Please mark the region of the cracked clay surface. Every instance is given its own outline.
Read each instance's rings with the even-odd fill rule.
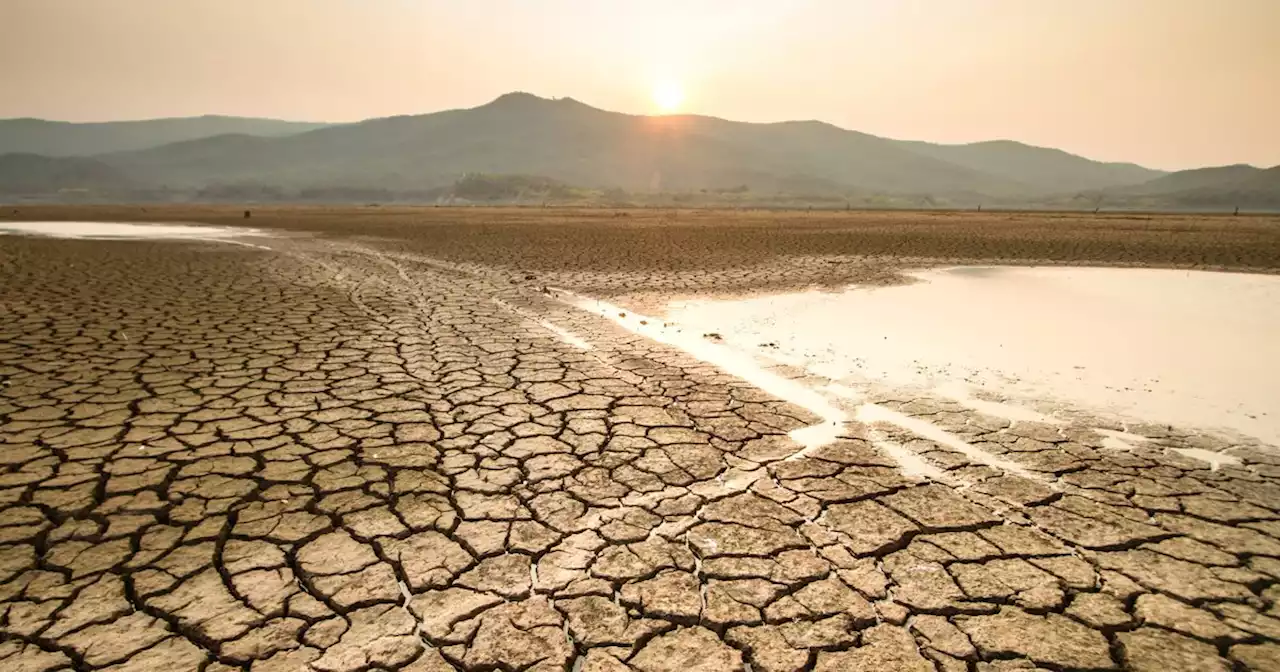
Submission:
[[[1185,433],[1175,427],[1013,422],[928,397],[883,395],[874,401],[899,424],[845,420],[821,446],[803,448],[788,434],[823,420],[685,353],[558,300],[539,280],[333,238],[277,238],[254,248],[216,243],[54,240],[10,237],[0,247],[0,669],[27,672],[62,670],[253,672],[466,671],[683,672],[1126,670],[1280,670],[1280,456],[1272,447]],[[914,453],[928,468],[906,470],[885,446]],[[1107,428],[1145,439],[1118,444]]]

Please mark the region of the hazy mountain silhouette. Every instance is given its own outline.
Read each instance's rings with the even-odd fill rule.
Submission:
[[[325,124],[220,116],[97,123],[75,123],[25,118],[0,120],[0,153],[31,153],[49,156],[84,156],[149,148],[175,142],[232,133],[266,136],[279,136],[320,128]]]
[[[0,188],[9,192],[31,190],[45,179],[48,189],[96,188],[109,200],[111,188],[205,196],[287,198],[289,194],[321,194],[331,198],[424,197],[455,193],[462,177],[477,174],[514,177],[467,183],[502,198],[531,189],[573,195],[575,187],[636,193],[687,192],[818,195],[869,202],[891,193],[898,204],[989,203],[1075,207],[1217,207],[1238,204],[1245,207],[1280,207],[1277,185],[1280,171],[1235,165],[1167,174],[1132,164],[1098,162],[1057,150],[1003,140],[957,145],[892,140],[812,121],[755,124],[694,115],[646,116],[603,111],[571,99],[548,99],[512,92],[476,108],[375,119],[353,124],[323,125],[218,117],[82,125],[22,120],[0,122],[0,141],[24,123],[45,130],[20,141],[33,146],[43,135],[67,136],[44,141],[48,154],[131,143],[141,147],[98,153],[86,161],[60,161],[27,155],[4,157]]]
[[[1280,166],[1264,169],[1242,164],[1188,170],[1172,173],[1139,185],[1106,190],[1102,192],[1105,197],[1123,202],[1142,199],[1184,207],[1211,207],[1280,208]]]
[[[1046,155],[1045,162],[1061,161],[1062,153],[1019,145],[1014,150],[1001,146],[995,152],[1021,164],[996,172],[988,167],[1001,159],[981,159],[982,148],[968,150],[966,163],[934,155],[949,148],[885,139],[813,121],[755,124],[691,115],[649,117],[603,111],[570,99],[551,100],[514,92],[477,108],[371,120],[276,138],[237,136],[214,137],[103,157],[138,178],[192,186],[212,182],[265,181],[286,186],[338,184],[392,188],[417,188],[447,183],[468,172],[539,175],[576,185],[633,190],[695,190],[745,185],[754,190],[773,190],[784,184],[812,183],[823,188],[930,194],[1030,195],[1076,189],[1081,182],[1098,187],[1139,182],[1160,173],[1142,170],[1117,172],[1113,166],[1080,159],[1072,162],[1072,185],[1064,189],[1048,179],[1028,180],[1026,166]],[[1050,165],[1035,174],[1051,175],[1055,169]],[[1098,177],[1085,176],[1090,166],[1096,167]]]
[[[909,152],[889,141],[816,123],[753,125],[695,116],[645,117],[606,112],[569,99],[549,100],[526,94],[509,94],[481,107],[423,115],[387,118],[322,129],[284,138],[216,137],[104,157],[142,179],[163,179],[172,184],[200,184],[209,182],[266,181],[291,186],[324,184],[365,185],[392,188],[417,188],[450,182],[460,175],[473,172],[539,175],[577,185],[634,190],[715,188],[744,184],[761,190],[773,189],[780,181],[807,178],[845,186],[896,191],[915,189],[946,191],[975,190],[1009,191],[1007,187],[979,172]]]
[[[0,193],[55,192],[65,190],[79,190],[108,191],[129,188],[135,185],[119,169],[97,159],[80,157],[50,157],[26,153],[0,154]]]
[[[1269,171],[1244,164],[1202,168],[1175,172],[1140,184],[1112,190],[1118,193],[1145,194],[1165,194],[1191,190],[1232,188],[1265,182]]]
[[[1051,192],[1061,192],[1100,189],[1117,185],[1139,184],[1166,174],[1131,163],[1109,163],[1093,161],[1058,149],[1036,147],[1009,140],[996,140],[957,145],[944,145],[908,141],[904,143],[917,152],[976,170],[1022,183],[1033,189]]]

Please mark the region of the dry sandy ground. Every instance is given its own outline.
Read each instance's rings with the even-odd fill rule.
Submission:
[[[893,282],[900,267],[968,261],[1146,264],[1275,272],[1280,266],[1280,223],[1276,219],[900,213],[807,214],[495,210],[260,210],[246,223],[237,209],[20,208],[2,219],[196,221],[281,231],[248,243],[0,239],[0,668],[23,670],[399,670],[756,671],[1109,669],[1170,670],[1280,670],[1280,456],[1264,446],[1226,443],[1169,426],[1126,426],[1126,441],[1085,417],[1067,424],[1009,421],[928,396],[875,399],[882,416],[824,426],[822,417],[682,352],[570,305],[545,285],[634,305],[668,296],[734,293],[854,281]],[[900,469],[891,447],[905,446],[928,460],[928,470]],[[816,426],[832,439],[805,446],[788,434]]]

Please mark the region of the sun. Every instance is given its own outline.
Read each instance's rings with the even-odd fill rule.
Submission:
[[[652,93],[653,102],[660,113],[669,114],[678,111],[684,101],[684,90],[678,81],[668,79],[658,81],[654,86]]]

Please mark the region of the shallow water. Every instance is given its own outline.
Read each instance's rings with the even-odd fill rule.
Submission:
[[[1240,433],[1280,446],[1280,276],[1163,270],[1039,267],[996,267],[934,270],[915,274],[916,283],[895,287],[855,288],[839,293],[808,292],[730,301],[696,301],[671,304],[666,318],[688,335],[717,332],[725,345],[760,359],[786,362],[856,389],[875,387],[927,389],[983,411],[1000,414],[1002,406],[980,398],[989,394],[1012,402],[1002,409],[1012,414],[1034,414],[1060,404],[1113,417]]]
[[[178,239],[232,242],[227,239],[242,237],[266,235],[261,231],[256,229],[184,224],[163,224],[96,222],[60,222],[0,222],[0,234],[27,235],[61,238],[84,239]]]

